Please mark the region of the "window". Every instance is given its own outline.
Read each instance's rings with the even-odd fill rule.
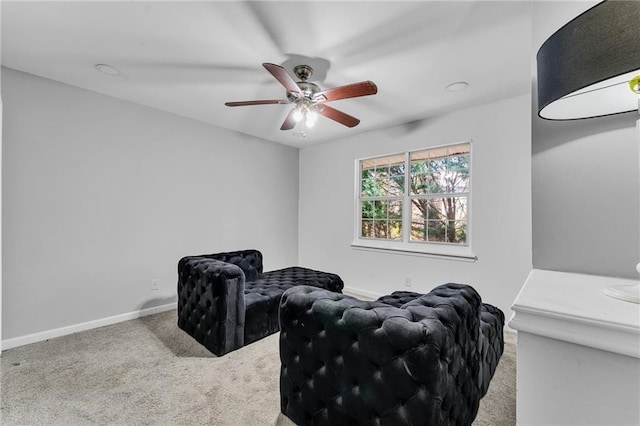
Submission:
[[[466,142],[385,156],[358,160],[356,164],[358,187],[356,217],[356,246],[406,250],[438,254],[462,253],[461,246],[469,255],[469,224],[471,164],[471,142]]]
[[[360,161],[361,179],[361,204],[361,237],[368,238],[403,240],[403,215],[402,208],[404,200],[405,186],[405,154]]]

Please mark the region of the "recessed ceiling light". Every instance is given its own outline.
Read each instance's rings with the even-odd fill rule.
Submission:
[[[109,76],[115,77],[121,75],[121,71],[116,68],[110,65],[106,64],[95,64],[95,69]]]
[[[446,88],[446,90],[450,92],[454,92],[461,91],[467,89],[469,85],[467,82],[461,81],[460,82],[456,82],[449,84]]]

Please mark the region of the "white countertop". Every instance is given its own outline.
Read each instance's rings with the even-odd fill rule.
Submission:
[[[512,308],[514,313],[508,326],[517,330],[634,357],[640,359],[640,305],[606,296],[603,289],[611,285],[626,285],[637,284],[636,280],[534,269],[530,273]]]

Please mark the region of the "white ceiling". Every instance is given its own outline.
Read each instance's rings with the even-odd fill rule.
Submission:
[[[531,84],[532,28],[530,1],[316,2],[239,2],[92,2],[1,2],[2,24],[2,65],[58,81],[288,145],[296,146],[335,139],[361,132],[439,115],[447,112],[530,92]],[[316,69],[312,79],[324,89],[372,79],[378,86],[378,95],[332,102],[331,106],[359,118],[362,122],[352,130],[322,116],[303,139],[298,128],[286,132],[278,129],[292,105],[271,105],[225,108],[225,101],[286,98],[284,88],[260,65],[264,62],[280,63],[291,72],[294,65],[305,63]],[[95,70],[97,63],[112,64],[123,74],[112,78]],[[470,89],[454,93],[444,90],[450,82],[469,81]]]

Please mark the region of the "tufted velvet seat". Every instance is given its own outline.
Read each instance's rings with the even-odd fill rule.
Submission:
[[[470,425],[476,416],[480,400],[485,394],[503,351],[503,335],[504,315],[499,309],[481,302],[481,298],[472,287],[460,284],[444,284],[425,295],[409,292],[397,292],[372,302],[367,302],[317,288],[301,286],[287,290],[282,297],[280,306],[281,412],[299,425]]]
[[[178,326],[216,355],[222,355],[279,331],[278,311],[280,299],[285,290],[298,285],[314,286],[332,291],[341,292],[344,284],[338,275],[300,267],[292,267],[263,273],[263,256],[259,250],[244,250],[232,252],[183,257],[178,264]]]

